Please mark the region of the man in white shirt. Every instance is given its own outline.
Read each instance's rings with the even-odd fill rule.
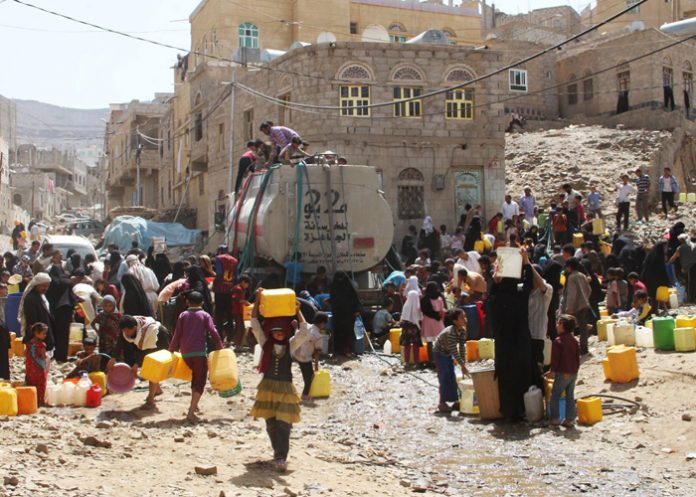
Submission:
[[[519,207],[517,202],[513,201],[511,195],[506,195],[503,203],[501,207],[501,212],[503,215],[503,221],[511,220],[515,221],[519,213]]]
[[[465,267],[468,271],[479,272],[480,268],[478,262],[480,255],[477,251],[468,251],[461,250],[456,254],[457,258],[455,264],[459,266]]]
[[[629,223],[630,201],[630,195],[635,193],[636,189],[634,185],[629,183],[629,176],[625,173],[622,177],[622,184],[619,185],[617,199],[618,210],[616,215],[617,231],[621,230],[621,221],[623,217],[623,230],[627,232]]]
[[[531,265],[534,283],[534,287],[530,295],[528,303],[528,323],[532,340],[532,352],[534,361],[538,365],[540,373],[543,372],[544,356],[544,342],[547,337],[548,325],[548,312],[551,301],[553,297],[553,288],[541,276],[537,267]]]

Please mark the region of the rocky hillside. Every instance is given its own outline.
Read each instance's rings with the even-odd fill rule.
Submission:
[[[661,131],[610,129],[597,126],[578,126],[572,125],[567,128],[506,135],[507,190],[516,198],[522,194],[524,186],[530,185],[540,207],[547,209],[552,198],[560,192],[561,185],[568,182],[585,197],[592,183],[604,197],[603,203],[604,211],[609,220],[608,227],[613,230],[616,208],[615,201],[621,174],[628,173],[634,181],[633,171],[639,167],[650,170],[654,179],[652,188],[656,188],[657,176],[656,159],[672,141],[672,133]],[[633,224],[635,214],[632,205],[631,216],[632,231],[647,241],[655,239],[673,224],[677,216],[670,215],[669,220],[657,213],[658,205],[653,206],[655,214],[649,226]],[[696,227],[696,215],[693,204],[680,207],[679,218],[691,227]],[[678,178],[683,188],[683,178]]]
[[[104,130],[104,123],[102,119],[108,118],[109,109],[78,109],[61,107],[36,101],[26,100],[14,100],[17,107],[17,126],[18,142],[23,143],[32,143],[42,147],[48,147],[55,146],[60,148],[83,149],[102,145],[102,138]]]

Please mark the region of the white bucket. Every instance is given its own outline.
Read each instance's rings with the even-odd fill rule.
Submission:
[[[501,247],[497,249],[497,257],[496,264],[497,268],[495,276],[506,278],[522,279],[522,258],[519,248],[507,247]]]

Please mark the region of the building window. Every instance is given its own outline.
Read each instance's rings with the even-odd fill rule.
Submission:
[[[593,79],[587,79],[583,81],[583,99],[584,101],[588,101],[593,99]]]
[[[568,105],[576,105],[578,102],[578,87],[576,83],[574,83],[567,86],[567,97]]]
[[[626,0],[626,7],[631,7],[637,4],[641,0]],[[640,5],[637,5],[627,12],[630,14],[636,14],[640,12]]]
[[[366,85],[341,85],[339,89],[340,101],[340,116],[366,117],[370,117],[370,109],[362,106],[370,105],[370,87]]]
[[[407,66],[398,68],[392,75],[391,79],[399,81],[422,81],[423,77],[419,71],[413,67]]]
[[[338,79],[343,80],[371,80],[372,78],[369,70],[363,66],[357,64],[353,64],[344,68],[339,75]]]
[[[509,69],[509,89],[512,91],[528,92],[527,79],[527,71],[519,69]]]
[[[218,150],[220,151],[224,151],[225,149],[225,140],[224,123],[219,123],[218,126]]]
[[[393,22],[395,23],[390,24],[388,30],[388,31],[393,32],[406,32],[405,28],[402,23],[397,22]]]
[[[424,179],[422,173],[414,168],[409,168],[402,171],[398,177],[397,195],[398,211],[398,217],[405,220],[412,219],[423,219],[425,210],[424,205]]]
[[[630,70],[626,70],[618,73],[617,76],[618,88],[620,92],[624,92],[629,91],[630,87]]]
[[[683,79],[683,88],[691,97],[693,94],[693,79],[692,66],[688,61],[684,63],[683,74],[682,73]]]
[[[206,37],[204,37],[202,42],[203,52],[204,55],[207,56],[209,52],[208,51],[208,42]]]
[[[353,35],[358,33],[358,23],[356,22],[350,22],[349,29],[350,27],[350,34],[354,34]]]
[[[390,33],[389,38],[391,43],[404,43],[407,41],[407,37],[402,35],[391,35]]]
[[[249,109],[243,113],[243,134],[245,143],[254,139],[254,113],[253,109]]]
[[[195,141],[199,141],[202,140],[203,136],[203,123],[202,114],[198,113],[195,118],[194,133],[194,137]]]
[[[474,116],[474,89],[463,88],[462,89],[450,90],[446,92],[446,118],[450,119],[473,120]]]
[[[422,100],[418,99],[419,100],[412,100],[407,102],[395,103],[394,110],[394,117],[422,117]],[[414,97],[419,97],[422,93],[422,88],[414,87],[396,87],[393,89],[394,101],[396,102]]]
[[[205,195],[205,189],[204,174],[200,174],[198,178],[198,190],[199,196],[201,196]]]
[[[218,45],[217,32],[215,28],[213,28],[211,32],[211,48],[212,50],[216,50]]]
[[[253,23],[245,22],[239,26],[239,46],[249,48],[259,48],[259,32],[258,28]]]
[[[278,108],[279,115],[278,116],[278,124],[282,126],[288,125],[291,121],[292,117],[290,107],[279,103]],[[278,97],[281,101],[289,104],[291,101],[291,93],[287,93]]]
[[[663,86],[667,86],[672,87],[673,85],[673,69],[670,67],[663,67]]]

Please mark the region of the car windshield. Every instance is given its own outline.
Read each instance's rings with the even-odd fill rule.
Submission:
[[[60,250],[62,254],[64,259],[67,259],[67,254],[69,250],[73,250],[76,253],[80,255],[83,260],[87,254],[96,254],[93,248],[89,246],[83,245],[63,244],[57,243],[53,243],[54,249]]]

